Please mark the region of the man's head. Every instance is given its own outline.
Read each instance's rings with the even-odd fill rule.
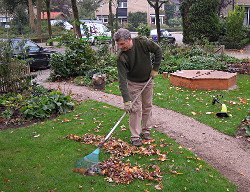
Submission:
[[[133,42],[131,36],[130,31],[126,29],[122,28],[120,28],[114,35],[114,37],[113,37],[116,42],[118,46],[121,50],[126,51],[130,50],[133,46]]]

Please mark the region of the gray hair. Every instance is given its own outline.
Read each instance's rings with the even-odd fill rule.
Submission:
[[[131,34],[129,30],[122,28],[121,28],[114,34],[113,38],[116,42],[117,41],[121,39],[121,40],[125,40],[125,41],[129,39],[130,37],[131,39]]]

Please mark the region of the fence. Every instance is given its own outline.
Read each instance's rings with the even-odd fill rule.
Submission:
[[[0,62],[0,93],[4,93],[17,92],[22,89],[27,85],[27,82],[30,82],[31,77],[30,76],[30,67],[23,64],[18,63],[14,62],[13,62],[6,64],[1,64]]]

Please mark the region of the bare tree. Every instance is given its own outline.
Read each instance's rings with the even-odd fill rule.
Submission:
[[[29,20],[30,26],[32,30],[35,30],[35,24],[34,20],[35,18],[34,11],[33,6],[34,8],[32,0],[28,0],[28,4],[29,14]]]
[[[111,29],[111,37],[112,37],[113,37],[114,33],[114,19],[112,9],[112,0],[109,0],[109,26]],[[115,43],[114,39],[112,38],[111,39],[112,44],[112,48],[114,49]]]
[[[50,0],[45,0],[46,6],[47,17],[48,27],[49,37],[51,40],[52,36],[52,31],[50,19]],[[50,42],[51,47],[53,44],[53,42]]]
[[[41,30],[41,19],[42,5],[43,0],[37,0],[37,36],[40,37],[41,37],[41,33],[42,35]]]
[[[72,8],[73,16],[75,21],[74,23],[74,27],[75,33],[76,33],[78,38],[82,38],[81,32],[80,29],[80,24],[78,10],[76,2],[76,0],[71,0]]]
[[[156,23],[157,33],[158,37],[161,37],[160,26],[160,19],[159,17],[160,13],[160,9],[163,5],[163,4],[168,2],[170,0],[163,1],[165,0],[147,0],[151,7],[152,6],[154,8],[155,12]],[[161,38],[159,38],[159,43],[161,40]]]

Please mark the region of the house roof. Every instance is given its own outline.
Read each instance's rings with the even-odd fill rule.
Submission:
[[[65,18],[67,16],[62,12],[50,12],[50,19],[63,18],[61,17]],[[47,19],[47,12],[42,12],[41,15],[41,19]]]

